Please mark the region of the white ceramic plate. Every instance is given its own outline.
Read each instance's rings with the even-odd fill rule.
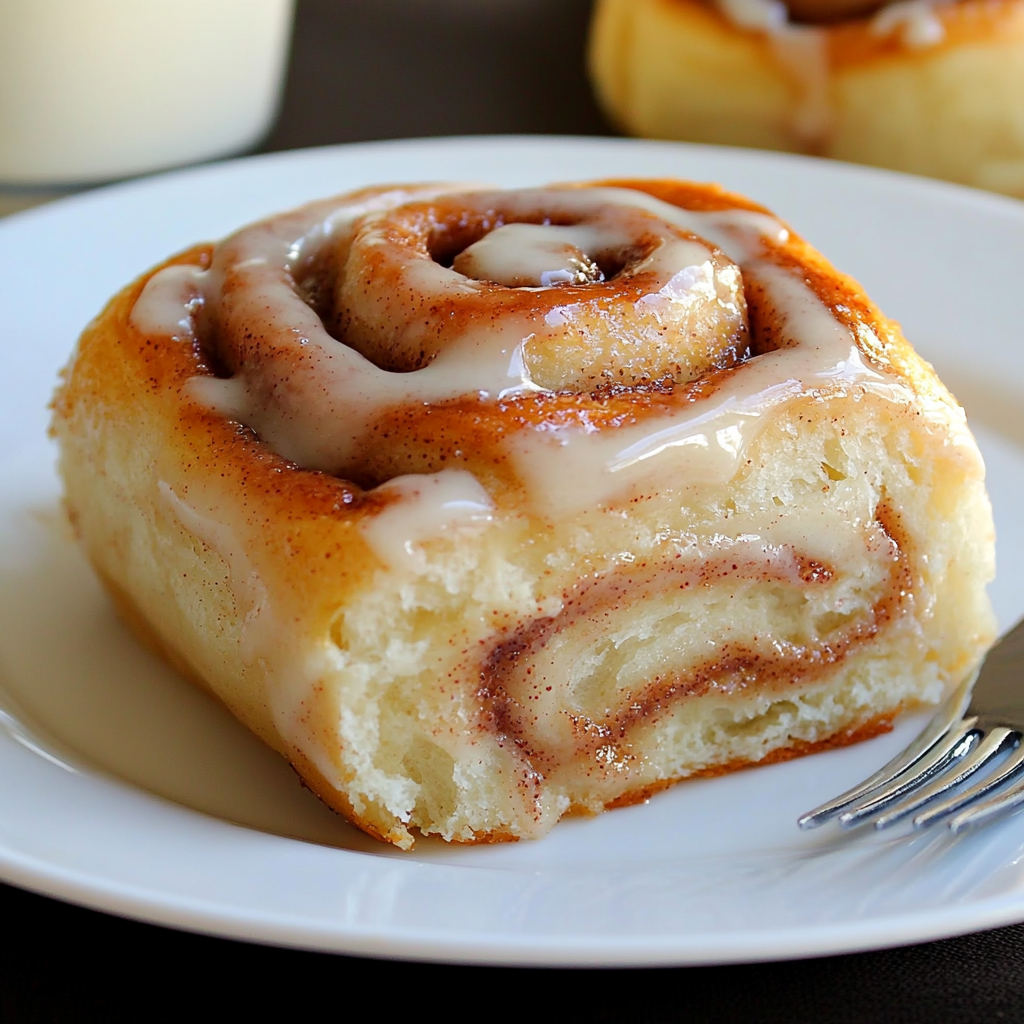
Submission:
[[[0,632],[0,876],[27,887],[117,913],[223,935],[351,953],[483,962],[565,964],[704,963],[806,956],[919,941],[1024,920],[1024,817],[954,841],[942,835],[853,840],[796,831],[796,815],[869,773],[906,742],[921,720],[858,747],[676,788],[641,806],[562,824],[541,842],[470,849],[425,842],[404,856],[373,842],[323,810],[281,763],[221,710],[143,651],[119,624],[61,523],[45,406],[79,329],[122,284],[175,250],[308,199],[376,182],[458,179],[513,186],[612,175],[668,175],[720,182],[768,204],[862,284],[942,372],[966,404],[986,453],[1000,539],[998,580],[992,593],[1004,628],[1024,611],[1024,357],[1017,297],[1024,272],[1024,207],[1012,201],[882,172],[753,152],[626,141],[511,138],[377,144],[280,155],[215,166],[94,192],[0,223]]]

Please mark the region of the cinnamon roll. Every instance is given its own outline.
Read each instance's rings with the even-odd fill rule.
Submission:
[[[764,763],[876,734],[903,708],[934,700],[967,673],[995,634],[984,584],[993,576],[993,529],[980,457],[958,404],[861,290],[763,208],[712,186],[660,180],[553,186],[509,192],[430,186],[375,188],[313,204],[176,256],[123,290],[84,332],[53,404],[68,511],[95,567],[130,623],[290,761],[318,796],[369,833],[408,849],[418,833],[474,843],[541,836],[561,817],[631,803],[683,778]]]
[[[637,135],[802,152],[921,174],[1024,197],[1024,136],[1019,128],[1024,112],[1024,0],[763,0],[599,0],[592,28],[589,65],[597,94],[609,115],[626,131]]]

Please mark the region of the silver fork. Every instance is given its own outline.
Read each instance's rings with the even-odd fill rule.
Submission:
[[[876,828],[886,827],[919,810],[911,823],[918,830],[945,819],[953,833],[987,822],[1024,802],[1024,619],[991,649],[979,668],[960,685],[914,742],[870,778],[798,819],[801,829],[812,829],[836,818],[840,827],[849,828],[873,819]],[[959,788],[984,767],[1009,750],[1009,755],[973,785]]]

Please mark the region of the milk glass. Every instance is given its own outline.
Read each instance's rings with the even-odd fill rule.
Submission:
[[[294,0],[0,0],[0,184],[23,186],[81,184],[114,179],[245,151],[268,131],[280,100]]]

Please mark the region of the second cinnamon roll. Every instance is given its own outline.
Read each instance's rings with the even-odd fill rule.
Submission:
[[[589,53],[591,76],[601,105],[620,128],[634,135],[806,153],[930,176],[1024,198],[1024,3],[1020,0],[600,0],[595,6]]]

